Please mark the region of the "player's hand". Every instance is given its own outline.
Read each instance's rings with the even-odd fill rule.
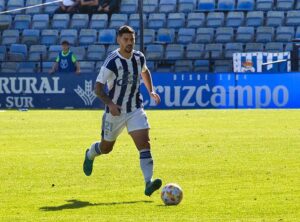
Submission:
[[[121,112],[121,106],[118,105],[113,103],[112,101],[110,104],[108,104],[109,109],[111,114],[113,115],[111,116],[120,116]]]
[[[155,101],[156,105],[158,105],[161,101],[160,97],[156,92],[152,91],[153,92],[150,92],[151,99],[152,97]]]

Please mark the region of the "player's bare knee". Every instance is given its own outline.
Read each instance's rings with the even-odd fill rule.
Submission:
[[[102,154],[107,154],[111,152],[113,150],[114,142],[103,141],[102,140],[100,149]]]

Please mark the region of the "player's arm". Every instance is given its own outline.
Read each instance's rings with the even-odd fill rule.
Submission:
[[[109,97],[105,91],[105,84],[98,82],[96,82],[95,87],[95,93],[100,100],[109,107],[109,109],[110,113],[114,116],[119,116],[120,114],[121,107],[113,103],[113,102],[110,97]]]
[[[156,104],[159,104],[161,100],[159,95],[155,92],[150,71],[149,70],[147,67],[144,67],[142,72],[141,75],[145,85],[151,98],[153,98],[154,99]]]
[[[95,93],[100,100],[109,107],[109,109],[110,113],[114,116],[116,116],[120,115],[121,107],[113,102],[111,98],[109,97],[105,91],[105,85],[108,79],[111,78],[112,75],[114,75],[112,71],[111,71],[105,67],[101,67],[101,69],[96,81],[95,88]]]
[[[51,74],[55,73],[58,69],[58,62],[54,62],[52,66],[51,70],[49,70],[49,74]]]

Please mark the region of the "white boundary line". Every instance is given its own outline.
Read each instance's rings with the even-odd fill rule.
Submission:
[[[19,8],[11,10],[4,11],[0,12],[0,14],[5,14],[17,11],[19,11],[32,8],[38,7],[51,4],[59,2],[61,2],[64,0],[54,0],[56,1],[48,2],[44,3],[30,6],[22,7],[24,8]]]

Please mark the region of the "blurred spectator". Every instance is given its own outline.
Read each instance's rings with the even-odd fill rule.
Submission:
[[[60,2],[60,7],[57,9],[56,9],[55,13],[71,13],[69,14],[76,13],[78,10],[79,0],[62,0],[61,4]]]
[[[80,0],[80,4],[79,11],[81,13],[88,14],[92,14],[96,12],[97,10],[97,8],[99,4],[99,0]]]
[[[120,4],[120,0],[99,0],[99,6],[97,10],[98,13],[106,13],[111,15],[111,14],[119,12]]]
[[[52,69],[48,72],[51,74],[55,73],[56,71],[59,72],[67,73],[68,72],[76,72],[78,75],[80,72],[80,67],[79,63],[76,58],[74,54],[70,51],[69,46],[69,42],[67,41],[63,41],[61,45],[62,45],[62,50],[57,57],[55,62],[52,67]]]

